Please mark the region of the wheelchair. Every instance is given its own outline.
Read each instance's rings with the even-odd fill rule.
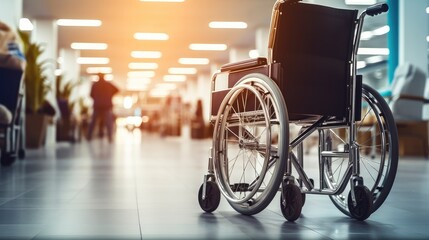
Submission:
[[[20,62],[18,61],[11,55],[0,54],[0,104],[2,105],[11,112],[12,117],[10,122],[0,122],[0,166],[11,166],[16,160],[18,156],[22,160],[25,156],[25,135],[23,131],[25,112],[25,105],[24,93],[25,91],[23,82],[23,70],[21,69]]]
[[[388,11],[388,4],[380,4],[369,7],[358,16],[358,10],[341,9],[306,3],[296,0],[277,0],[273,8],[268,45],[268,57],[252,59],[224,65],[213,75],[211,85],[211,115],[210,120],[214,127],[207,172],[198,193],[199,206],[206,212],[216,211],[222,194],[234,210],[245,215],[257,214],[270,204],[276,193],[280,192],[280,208],[283,216],[290,222],[299,219],[307,194],[327,195],[342,213],[357,220],[365,220],[383,204],[393,185],[398,165],[398,139],[396,126],[390,109],[383,97],[375,90],[362,82],[362,76],[357,74],[357,52],[365,15],[374,16]],[[318,138],[318,156],[304,155],[304,140],[315,134]],[[290,131],[291,123],[299,127],[299,133],[292,137]],[[315,162],[318,169],[308,169],[308,162]]]

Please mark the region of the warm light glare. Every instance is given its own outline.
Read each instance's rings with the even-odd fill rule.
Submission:
[[[169,35],[165,33],[135,33],[134,36],[135,39],[140,40],[167,40],[169,39]]]
[[[114,77],[113,74],[105,74],[104,77],[105,80],[108,81],[113,81]]]
[[[58,19],[57,21],[57,25],[62,26],[76,26],[93,27],[97,27],[102,25],[102,21],[100,20],[79,19],[78,19]]]
[[[243,22],[235,22],[217,21],[212,21],[214,22],[210,22],[209,25],[210,28],[222,28],[239,29],[246,29],[247,27],[247,23]]]
[[[149,78],[142,77],[138,78],[137,77],[133,78],[128,78],[127,80],[127,84],[133,85],[137,85],[141,86],[145,85],[146,86],[151,83],[151,79]]]
[[[227,45],[225,44],[200,44],[194,43],[196,44],[190,44],[189,47],[192,50],[198,50],[215,51],[223,51],[227,49]]]
[[[34,29],[33,25],[29,19],[27,18],[21,18],[19,21],[19,29],[22,31],[32,31]]]
[[[162,54],[161,52],[157,51],[132,51],[131,54],[132,57],[137,58],[161,58]]]
[[[163,78],[164,81],[167,82],[182,82],[186,81],[186,76],[184,75],[165,75]]]
[[[141,0],[139,1],[146,2],[183,2],[186,0]]]
[[[205,65],[209,64],[209,59],[207,58],[179,58],[179,62],[180,64],[193,65]]]
[[[62,69],[55,69],[54,74],[55,76],[59,76],[63,74],[63,73]]]
[[[160,98],[167,97],[170,93],[170,91],[169,90],[159,89],[154,89],[150,91],[150,96],[156,98]]]
[[[97,57],[80,57],[77,59],[77,63],[80,64],[108,64],[109,62],[109,58]]]
[[[258,58],[260,56],[258,50],[254,49],[255,50],[250,50],[249,53],[249,57],[252,58]]]
[[[131,108],[133,104],[133,102],[132,97],[128,96],[125,96],[123,100],[123,107],[126,109],[131,109]]]
[[[89,43],[75,42],[71,44],[71,48],[77,50],[103,50],[107,49],[108,45],[105,43]]]
[[[156,69],[158,68],[158,64],[156,63],[145,63],[135,62],[131,62],[133,63],[129,63],[128,67],[130,67],[128,68],[134,70],[141,69]]]
[[[158,83],[157,85],[156,83],[155,89],[166,90],[173,90],[177,88],[177,85],[174,83]]]
[[[387,48],[359,48],[357,54],[360,55],[389,55],[389,49]]]
[[[150,78],[155,76],[155,72],[153,71],[132,71],[128,72],[127,76],[130,78]]]
[[[112,73],[112,68],[110,67],[88,67],[86,70],[87,73],[89,74],[93,74],[102,73],[107,74]]]
[[[168,70],[169,74],[195,74],[197,73],[197,69],[195,68],[169,68]]]

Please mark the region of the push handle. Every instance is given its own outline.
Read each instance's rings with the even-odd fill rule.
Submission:
[[[389,4],[384,3],[382,4],[378,4],[370,7],[366,9],[366,14],[372,16],[380,14],[384,12],[387,12],[389,8],[388,5]]]

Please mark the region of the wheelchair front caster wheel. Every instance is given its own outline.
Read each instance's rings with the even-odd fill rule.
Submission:
[[[202,209],[206,212],[210,213],[216,210],[219,205],[220,201],[220,191],[218,186],[215,182],[211,181],[207,181],[206,184],[206,195],[204,200],[203,197],[203,192],[204,184],[202,184],[199,190],[198,197],[199,204]]]
[[[294,221],[300,217],[301,213],[301,212],[303,204],[303,200],[301,191],[299,187],[293,184],[287,184],[282,186],[282,191],[280,201],[280,205],[281,211],[284,217],[289,221]]]
[[[373,197],[370,191],[366,186],[361,186],[359,185],[354,187],[354,191],[356,200],[356,204],[353,203],[351,191],[350,192],[348,198],[348,206],[351,217],[352,217],[358,220],[362,221],[368,218],[371,214],[372,213]]]

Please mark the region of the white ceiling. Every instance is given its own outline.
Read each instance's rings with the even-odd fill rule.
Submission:
[[[70,18],[75,19],[100,19],[103,23],[101,27],[93,28],[85,27],[58,27],[58,48],[70,48],[71,42],[102,42],[108,44],[108,49],[100,51],[81,51],[80,56],[85,57],[110,57],[110,62],[107,66],[112,67],[115,81],[124,84],[128,70],[128,62],[155,62],[159,64],[154,81],[160,81],[169,67],[181,67],[177,60],[181,57],[208,57],[211,63],[222,64],[229,62],[229,54],[228,50],[222,52],[192,51],[188,48],[190,43],[226,43],[229,49],[234,48],[251,50],[255,48],[255,29],[269,27],[272,7],[276,0],[187,0],[182,3],[152,3],[135,0],[24,0],[23,16],[31,20],[39,18],[48,19]],[[207,24],[211,21],[243,21],[248,23],[248,29],[210,29]],[[169,34],[169,41],[138,41],[133,38],[134,32],[163,32]],[[162,58],[155,60],[143,60],[133,59],[129,54],[134,50],[154,50],[163,52]],[[380,16],[368,20],[365,29],[373,29],[382,25],[386,24],[386,17]],[[386,47],[385,37],[379,37],[366,42],[362,42],[362,46]],[[345,8],[357,8],[360,6],[346,6],[343,0],[323,0],[323,5]],[[210,65],[198,67],[199,72],[210,73]],[[82,74],[86,74],[85,72],[87,65],[82,65]]]

